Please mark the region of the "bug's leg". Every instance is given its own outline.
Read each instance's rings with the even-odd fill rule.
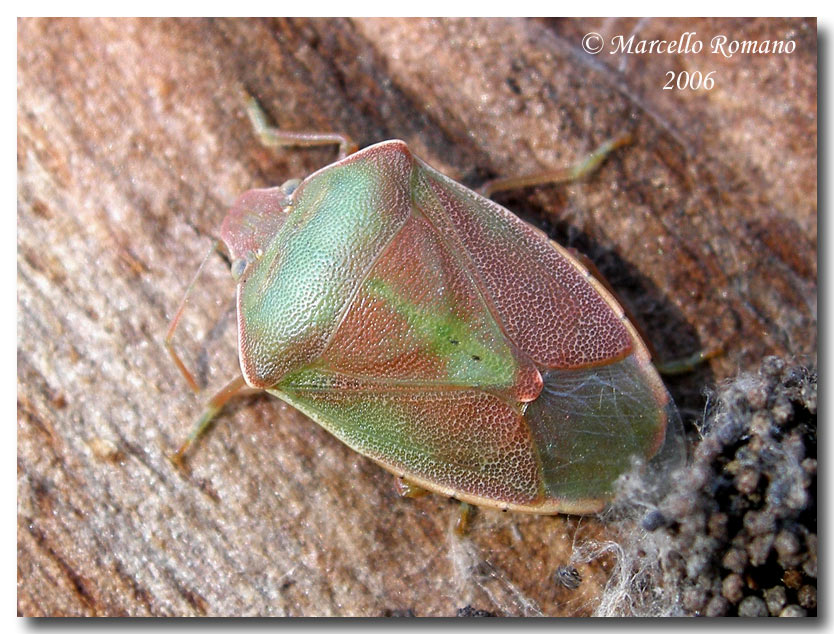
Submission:
[[[198,279],[210,256],[219,245],[219,241],[215,240],[204,258],[183,296],[179,306],[174,316],[171,320],[164,342],[166,348],[174,363],[194,392],[199,394],[200,388],[191,372],[187,368],[177,353],[173,345],[173,337],[185,308],[189,297]]]
[[[427,494],[427,490],[404,478],[395,478],[395,490],[400,497],[413,498],[420,497]]]
[[[685,374],[694,371],[700,364],[724,353],[723,347],[719,347],[709,350],[702,350],[685,357],[665,362],[654,361],[654,366],[661,375],[671,376]],[[617,293],[613,287],[590,258],[573,248],[569,248],[570,253],[583,264],[589,271],[613,296],[617,298]],[[647,346],[653,359],[657,357],[656,352],[649,339],[639,326],[639,321],[634,318],[634,314],[626,303],[619,301],[622,307],[631,323],[636,329]]]
[[[246,111],[254,130],[264,145],[271,147],[308,147],[335,144],[339,144],[339,159],[343,158],[357,151],[358,147],[347,135],[337,133],[299,132],[285,131],[271,126],[264,111],[256,99],[252,95],[247,95],[246,102]]]
[[[455,534],[462,537],[468,533],[472,519],[475,513],[475,507],[466,502],[460,501],[459,515],[454,528]]]
[[[182,466],[184,456],[195,442],[206,430],[212,421],[219,413],[227,402],[233,397],[257,391],[248,386],[242,376],[238,376],[225,386],[209,400],[202,414],[197,420],[186,438],[179,448],[171,457],[172,462],[177,466]]]
[[[698,365],[724,353],[723,348],[719,347],[711,350],[702,350],[686,357],[665,362],[654,362],[655,367],[660,374],[668,376],[673,376],[693,372]]]
[[[577,163],[566,168],[551,170],[525,176],[501,178],[489,181],[480,188],[479,193],[485,197],[490,197],[497,192],[544,184],[555,184],[573,182],[586,177],[598,168],[611,152],[632,142],[634,137],[629,133],[625,133],[603,143],[589,155]]]

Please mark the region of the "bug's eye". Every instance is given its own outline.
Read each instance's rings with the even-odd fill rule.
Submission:
[[[298,186],[302,180],[299,179],[291,179],[283,183],[280,187],[281,191],[287,196],[291,196]]]
[[[231,265],[231,275],[237,282],[247,269],[249,263],[247,259],[243,258],[238,258],[233,261]]]

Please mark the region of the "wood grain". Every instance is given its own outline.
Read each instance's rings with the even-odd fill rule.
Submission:
[[[86,20],[20,19],[18,25],[18,609],[20,615],[453,615],[466,605],[500,614],[589,614],[607,577],[610,559],[582,567],[582,585],[573,591],[554,582],[552,572],[569,559],[573,542],[606,533],[594,518],[524,516],[481,512],[468,539],[454,538],[455,503],[435,496],[403,501],[395,496],[390,476],[278,401],[258,396],[233,403],[180,473],[166,459],[201,409],[160,345],[169,319],[232,200],[242,191],[305,175],[334,158],[334,149],[272,151],[260,147],[244,116],[242,93],[255,94],[281,128],[345,131],[361,144],[402,137],[425,160],[466,184],[568,164],[623,130],[633,131],[637,142],[613,156],[588,182],[502,194],[498,200],[592,258],[629,307],[662,360],[722,344],[727,353],[692,375],[668,383],[684,414],[702,407],[702,388],[775,354],[813,363],[816,355],[816,25],[814,20]],[[176,342],[209,394],[237,371],[232,281],[222,257],[211,257]],[[578,45],[587,31],[649,39],[694,31],[705,40],[718,32],[742,39],[788,38],[797,42],[794,54],[724,58],[714,55],[586,55]],[[712,91],[662,91],[667,70],[719,71]]]

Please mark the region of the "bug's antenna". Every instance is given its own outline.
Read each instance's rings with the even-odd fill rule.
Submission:
[[[220,243],[220,239],[215,239],[202,261],[193,278],[186,290],[175,314],[170,323],[166,336],[164,340],[164,344],[170,355],[174,363],[181,373],[195,394],[200,392],[200,388],[193,375],[186,367],[174,348],[173,343],[173,337],[185,308],[189,297],[203,269],[214,251],[218,249]]]

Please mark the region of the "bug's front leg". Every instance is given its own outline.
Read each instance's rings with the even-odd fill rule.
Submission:
[[[202,414],[197,420],[186,438],[179,448],[171,457],[172,462],[180,468],[183,464],[184,456],[195,442],[206,430],[228,401],[235,397],[260,391],[249,387],[242,376],[238,376],[225,386],[209,400]]]
[[[250,95],[246,95],[246,111],[255,132],[259,137],[263,145],[270,147],[309,147],[334,144],[339,144],[339,159],[343,158],[357,151],[358,147],[348,135],[337,133],[315,132],[298,132],[281,130],[271,125],[268,121],[264,111],[256,99]]]

